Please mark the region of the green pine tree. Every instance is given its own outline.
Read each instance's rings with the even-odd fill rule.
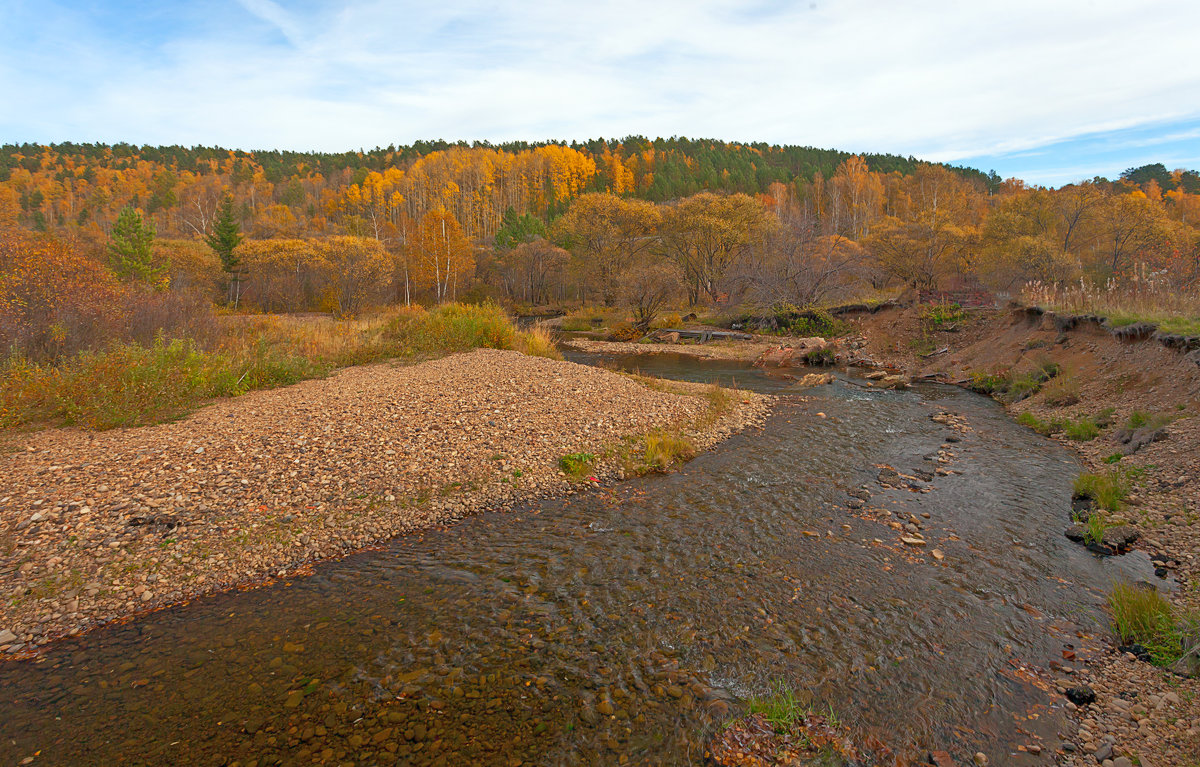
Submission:
[[[233,196],[227,193],[223,199],[216,216],[211,233],[205,236],[206,242],[219,258],[224,272],[230,277],[227,295],[228,303],[236,307],[240,299],[241,285],[247,273],[241,260],[234,251],[244,238],[234,210]]]
[[[156,233],[153,223],[144,221],[140,213],[132,207],[127,206],[121,210],[110,234],[109,253],[111,268],[121,279],[141,281],[156,287],[165,287],[167,279],[167,264],[155,264],[152,252],[153,243]]]

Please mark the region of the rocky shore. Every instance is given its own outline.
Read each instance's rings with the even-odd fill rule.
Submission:
[[[578,490],[621,473],[613,448],[625,438],[663,429],[682,431],[699,450],[763,419],[770,398],[741,392],[716,414],[707,387],[677,383],[648,386],[632,377],[593,368],[502,351],[480,350],[407,367],[384,364],[347,369],[332,377],[216,402],[183,422],[100,433],[56,429],[8,437],[0,477],[0,657],[24,657],[55,638],[209,593],[303,572],[315,561],[340,555],[422,527],[449,522],[472,512]],[[558,466],[562,456],[583,451],[600,457],[590,478],[568,480]]]

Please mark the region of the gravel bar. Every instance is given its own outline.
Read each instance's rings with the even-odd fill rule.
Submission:
[[[558,469],[559,458],[574,451],[601,454],[625,438],[664,428],[683,430],[702,449],[764,418],[771,398],[742,392],[714,423],[704,386],[674,383],[649,387],[632,377],[595,368],[504,351],[480,350],[414,365],[380,364],[347,369],[327,378],[215,402],[182,422],[101,432],[61,429],[15,435],[0,471],[0,656],[22,658],[55,638],[208,593],[304,573],[312,562],[346,553],[430,525],[443,524],[478,510],[508,507],[534,498],[580,491],[595,482],[569,482]],[[615,457],[598,467],[596,482],[619,475]]]

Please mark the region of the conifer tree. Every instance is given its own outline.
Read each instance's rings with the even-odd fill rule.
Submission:
[[[205,237],[206,242],[219,258],[223,269],[229,277],[227,296],[227,302],[236,307],[240,299],[241,285],[247,274],[241,259],[234,251],[244,238],[235,214],[232,195],[227,193],[223,199],[213,223],[212,232]]]
[[[127,205],[120,212],[110,234],[109,253],[111,268],[121,279],[142,281],[156,287],[164,287],[167,276],[167,265],[154,263],[152,248],[156,232],[152,223],[144,221],[140,213]]]

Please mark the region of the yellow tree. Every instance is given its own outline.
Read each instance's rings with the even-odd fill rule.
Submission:
[[[332,299],[333,306],[338,314],[344,316],[353,314],[359,311],[380,295],[390,262],[381,243],[373,238],[345,236],[337,236],[326,239],[312,241],[313,249],[326,265],[326,288]]]
[[[655,244],[661,216],[654,204],[643,200],[625,199],[604,193],[589,193],[576,198],[567,213],[556,222],[554,229],[555,238],[572,254],[573,265],[583,285],[591,285],[600,293],[606,304],[611,305],[617,300],[620,275]]]
[[[455,300],[459,283],[467,280],[474,271],[474,257],[472,244],[463,233],[455,217],[443,208],[425,214],[412,236],[408,238],[408,250],[411,254],[409,268],[413,283],[420,289],[431,289],[436,301]]]
[[[725,289],[724,279],[727,272],[746,256],[753,242],[761,238],[773,220],[758,201],[744,194],[724,196],[705,192],[692,196],[668,208],[663,218],[662,235],[662,251],[682,269],[687,286],[689,301],[694,305],[704,295],[715,302]]]
[[[870,171],[865,161],[857,156],[852,156],[841,163],[826,185],[826,193],[830,197],[827,209],[831,220],[833,232],[857,241],[862,239],[869,234],[871,225],[882,215],[884,191],[883,183],[877,174]]]

